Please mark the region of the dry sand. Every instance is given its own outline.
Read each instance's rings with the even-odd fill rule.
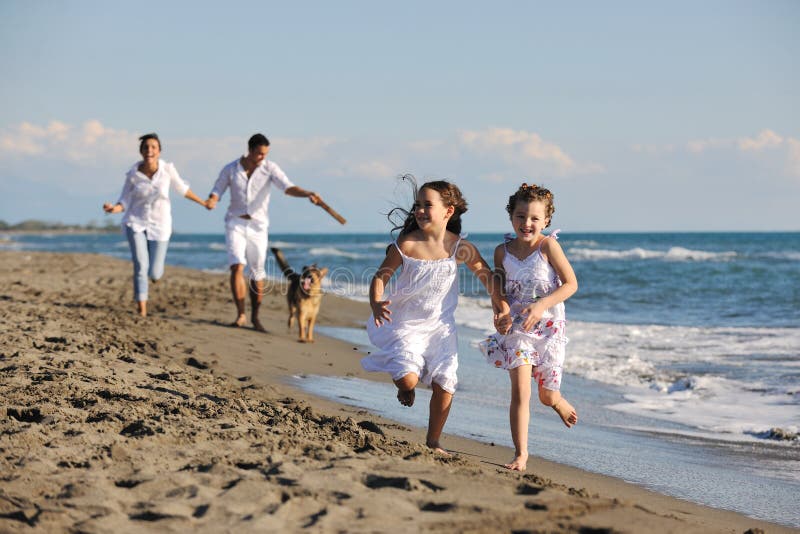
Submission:
[[[286,306],[278,285],[265,298],[263,320],[270,334],[224,326],[234,318],[227,277],[168,266],[165,279],[151,288],[150,317],[142,320],[133,313],[130,263],[100,256],[2,251],[0,255],[0,385],[0,532],[287,532],[305,530],[324,532],[671,532],[797,532],[787,528],[666,497],[620,481],[531,457],[527,474],[508,472],[499,465],[511,458],[511,450],[446,435],[443,444],[457,455],[444,459],[423,447],[424,429],[404,427],[360,410],[313,397],[286,386],[282,378],[299,373],[350,375],[389,380],[362,372],[353,346],[320,336],[314,345],[299,344],[285,326]],[[359,326],[369,314],[367,305],[325,295],[319,322],[326,325]],[[415,406],[422,426],[427,420],[427,406]]]

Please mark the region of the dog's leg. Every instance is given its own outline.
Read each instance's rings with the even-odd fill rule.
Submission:
[[[317,315],[311,315],[309,318],[308,324],[307,337],[309,343],[314,343],[314,337],[313,332],[315,324],[316,316]]]
[[[287,328],[291,330],[295,316],[295,315],[300,313],[297,307],[291,304],[289,306],[289,312]]]
[[[306,317],[301,310],[298,316],[298,323],[299,335],[298,342],[306,342],[307,337],[306,330]]]

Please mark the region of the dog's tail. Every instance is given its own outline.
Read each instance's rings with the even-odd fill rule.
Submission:
[[[295,272],[290,266],[279,248],[271,247],[271,250],[275,256],[276,260],[284,275],[290,280],[295,277],[299,277],[298,273]]]

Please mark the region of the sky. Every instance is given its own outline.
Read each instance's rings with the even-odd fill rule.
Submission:
[[[349,221],[345,227],[305,200],[274,193],[270,205],[271,233],[389,232],[385,213],[397,205],[410,206],[410,193],[398,177],[409,172],[421,181],[444,179],[457,183],[469,203],[463,226],[467,232],[511,231],[504,204],[522,182],[543,184],[556,195],[552,226],[568,232],[800,231],[800,1],[547,2],[465,1],[216,2],[0,0],[0,219],[10,223],[33,219],[81,224],[120,219],[102,212],[101,205],[118,199],[126,171],[139,159],[137,137],[155,131],[163,142],[162,158],[173,163],[194,192],[205,199],[222,167],[245,152],[250,135],[261,131],[272,141],[270,156],[298,186],[316,191]],[[175,232],[222,233],[227,197],[213,213],[172,193]]]

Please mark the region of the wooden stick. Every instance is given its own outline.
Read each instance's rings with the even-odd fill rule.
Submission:
[[[342,225],[346,224],[346,219],[342,217],[342,216],[320,199],[317,204],[326,211]]]

